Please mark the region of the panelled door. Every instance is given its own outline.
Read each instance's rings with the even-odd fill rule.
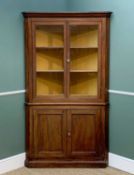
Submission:
[[[68,153],[69,157],[79,159],[85,158],[91,160],[95,159],[99,159],[102,155],[103,156],[105,148],[105,134],[104,127],[105,129],[104,122],[102,122],[106,119],[102,117],[102,112],[100,108],[96,109],[91,109],[93,108],[89,109],[75,109],[69,110],[68,121],[68,132],[67,136],[68,144]]]
[[[29,134],[30,141],[29,146],[29,150],[30,150],[29,154],[31,158],[61,158],[65,157],[66,151],[66,110],[52,109],[49,110],[41,108],[42,107],[36,107],[38,108],[34,108],[31,110],[30,119]]]

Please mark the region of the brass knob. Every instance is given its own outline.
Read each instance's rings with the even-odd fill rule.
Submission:
[[[67,59],[68,64],[70,61],[70,59]]]
[[[69,138],[71,136],[71,132],[69,132],[67,134]]]

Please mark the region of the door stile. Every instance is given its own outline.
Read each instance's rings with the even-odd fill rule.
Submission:
[[[69,96],[69,88],[70,84],[69,86],[70,82],[70,36],[69,27],[69,23],[70,22],[66,21],[66,55],[65,59],[66,71],[66,80],[65,78],[66,82],[66,93],[67,99]]]
[[[67,110],[64,110],[64,113],[63,118],[64,116],[63,123],[63,129],[64,127],[63,132],[63,137],[64,135],[63,141],[63,145],[65,156],[66,158],[67,154],[67,135],[66,137],[67,131],[67,118],[68,114]]]
[[[72,134],[71,127],[71,110],[67,110],[67,127],[66,134],[67,140],[66,138],[67,144],[67,157],[70,157],[71,151],[71,134],[72,136],[71,132]]]
[[[68,78],[67,74],[68,76],[67,69],[67,64],[66,60],[68,51],[67,46],[67,25],[65,21],[64,28],[64,95],[66,99],[68,95],[68,91],[67,93],[68,89],[67,86],[68,88]]]

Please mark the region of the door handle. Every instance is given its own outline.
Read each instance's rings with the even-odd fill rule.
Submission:
[[[69,138],[71,136],[71,132],[68,132],[67,135]]]
[[[70,59],[65,60],[67,61],[68,64],[70,61]]]

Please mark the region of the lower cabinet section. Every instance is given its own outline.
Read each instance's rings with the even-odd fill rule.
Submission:
[[[105,167],[107,164],[107,126],[108,116],[106,116],[105,111],[106,111],[105,107],[98,106],[88,107],[90,106],[82,107],[68,107],[70,106],[62,107],[56,107],[52,106],[50,107],[38,106],[32,107],[27,107],[26,126],[27,124],[27,140],[26,147],[27,151],[26,166],[31,167],[69,167],[73,166],[80,167]]]

